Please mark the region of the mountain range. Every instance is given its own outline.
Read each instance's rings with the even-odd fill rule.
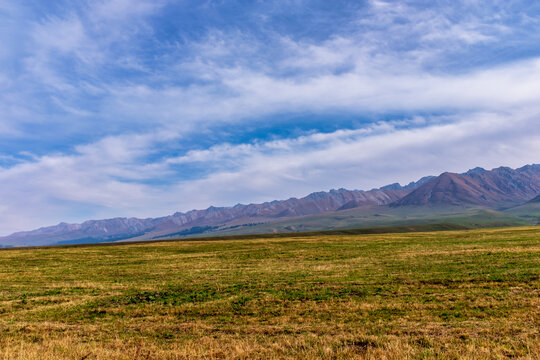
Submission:
[[[297,231],[308,228],[315,229],[358,227],[369,225],[387,224],[390,220],[396,223],[413,223],[417,221],[465,221],[469,219],[484,219],[478,225],[514,224],[520,224],[524,222],[537,223],[539,219],[535,217],[536,204],[540,204],[540,165],[534,164],[515,169],[501,167],[490,170],[476,168],[461,174],[446,172],[438,176],[427,176],[403,186],[396,183],[367,191],[339,189],[312,193],[305,197],[247,205],[240,204],[230,207],[210,207],[204,210],[194,210],[162,217],[142,219],[134,218],[117,218],[102,220],[91,220],[78,224],[64,223],[31,231],[19,232],[0,238],[0,246],[30,246],[104,242],[126,240],[140,240],[222,234],[259,233],[265,231]],[[521,212],[511,210],[522,208]]]

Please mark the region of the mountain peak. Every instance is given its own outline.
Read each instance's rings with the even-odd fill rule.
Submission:
[[[407,185],[403,186],[398,183],[398,182],[387,185],[380,188],[380,190],[406,190],[413,189],[417,187],[434,178],[434,176],[425,176],[416,181],[417,182],[412,181],[407,184]]]
[[[401,184],[397,182],[395,183],[394,183],[384,186],[379,189],[383,190],[401,190],[404,188],[400,185]]]
[[[481,173],[483,173],[487,172],[487,170],[481,167],[476,167],[472,169],[471,169],[464,173],[466,175]]]

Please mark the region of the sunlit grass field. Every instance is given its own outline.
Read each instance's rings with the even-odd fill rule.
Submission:
[[[483,230],[363,235],[316,236],[289,238],[165,242],[121,245],[0,250],[0,359],[406,359],[540,359],[540,227]]]

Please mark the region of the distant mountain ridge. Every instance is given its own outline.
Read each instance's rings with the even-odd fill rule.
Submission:
[[[540,200],[540,165],[533,164],[516,169],[501,167],[489,171],[481,168],[472,169],[462,174],[450,173],[446,172],[438,176],[427,176],[403,186],[396,183],[367,191],[339,189],[312,193],[305,197],[247,205],[238,204],[232,207],[210,207],[204,210],[194,210],[184,213],[178,212],[169,216],[145,219],[131,218],[118,218],[102,220],[90,220],[77,225],[64,223],[31,231],[19,232],[0,238],[0,245],[9,246],[22,246],[112,241],[131,238],[148,239],[175,234],[191,234],[202,233],[216,229],[223,229],[304,216],[345,210],[355,208],[389,205],[393,207],[422,206],[479,206],[496,209],[514,206],[527,202],[534,198]]]
[[[267,220],[308,215],[337,210],[347,204],[356,206],[371,205],[386,205],[403,197],[410,190],[387,190],[375,189],[367,191],[338,189],[327,192],[315,192],[301,199],[291,198],[287,200],[245,205],[239,204],[232,207],[216,207],[212,206],[204,210],[194,210],[184,213],[178,212],[172,215],[163,217],[143,219],[133,218],[117,218],[102,220],[91,220],[78,224],[61,223],[57,225],[24,232],[18,232],[5,237],[0,237],[0,245],[19,245],[24,246],[52,244],[63,244],[81,242],[112,241],[151,233],[153,237],[196,227],[215,226],[246,224]]]
[[[400,206],[414,205],[418,206],[429,205],[479,205],[497,209],[514,206],[528,201],[540,193],[540,165],[535,164],[522,167],[515,170],[507,167],[500,167],[490,171],[480,168],[476,168],[460,174],[446,172],[435,178],[429,180],[404,197],[391,205]]]

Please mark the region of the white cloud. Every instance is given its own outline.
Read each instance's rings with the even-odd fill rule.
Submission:
[[[172,87],[156,90],[146,86],[122,87],[111,89],[111,95],[104,110],[115,116],[122,114],[134,120],[145,121],[150,118],[164,126],[185,131],[192,131],[221,123],[240,123],[248,119],[288,112],[341,112],[346,111],[358,113],[372,112],[419,111],[501,111],[535,105],[540,101],[540,59],[536,58],[494,68],[453,75],[442,74],[436,75],[424,72],[388,73],[378,68],[365,68],[360,71],[334,75],[328,74],[298,79],[274,77],[244,68],[222,69],[220,74],[221,84],[201,85],[188,88]]]

